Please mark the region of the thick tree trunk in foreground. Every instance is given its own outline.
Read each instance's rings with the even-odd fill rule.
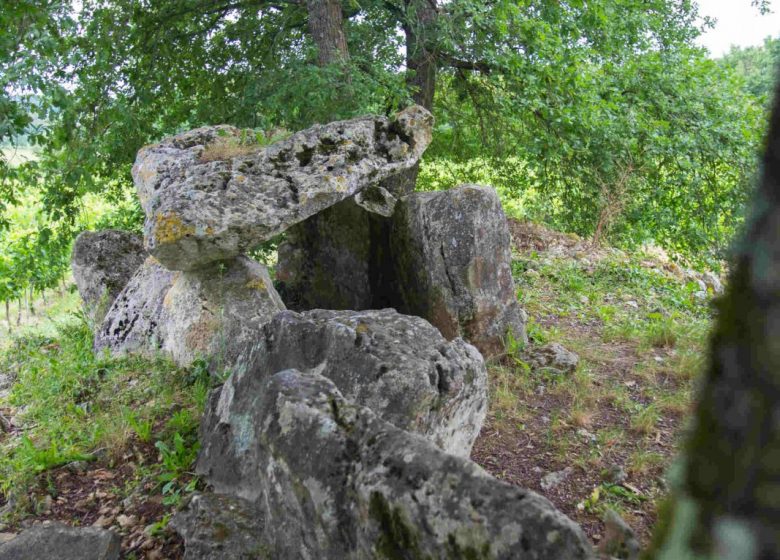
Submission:
[[[349,61],[349,55],[344,28],[341,4],[340,0],[307,0],[308,22],[309,31],[318,49],[318,66],[325,66],[332,63]]]
[[[727,293],[719,305],[718,321],[712,340],[709,369],[703,382],[693,428],[684,456],[684,479],[670,511],[662,517],[656,556],[665,560],[712,558],[755,560],[780,558],[780,95],[776,95],[763,164],[763,180],[757,193],[744,240],[738,249]]]

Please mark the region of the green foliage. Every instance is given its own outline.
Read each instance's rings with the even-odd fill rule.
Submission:
[[[163,359],[152,360],[136,357],[117,359],[94,355],[92,351],[92,333],[84,321],[59,320],[56,336],[30,334],[15,339],[12,346],[0,354],[0,369],[16,374],[8,404],[24,409],[15,418],[25,436],[0,438],[0,500],[15,503],[15,514],[32,506],[33,491],[40,476],[51,469],[76,460],[98,460],[110,463],[119,460],[136,441],[140,444],[160,439],[161,465],[152,468],[154,474],[170,473],[165,484],[171,483],[165,498],[172,499],[194,483],[186,474],[197,450],[196,429],[208,387],[199,380],[187,382],[192,375]]]
[[[722,258],[741,216],[763,127],[767,75],[777,44],[769,41],[762,52],[735,52],[716,64],[693,44],[701,30],[696,3],[672,0],[512,1],[459,0],[438,3],[434,22],[420,21],[421,1],[344,3],[349,60],[323,67],[316,65],[316,48],[308,32],[306,2],[151,1],[142,6],[132,0],[72,2],[15,2],[0,17],[0,124],[0,145],[28,143],[36,149],[36,160],[14,167],[0,156],[0,207],[14,204],[26,190],[40,199],[48,231],[31,251],[51,263],[51,277],[57,277],[62,254],[77,231],[80,202],[95,192],[115,205],[131,191],[130,169],[139,148],[166,135],[205,124],[228,123],[250,131],[260,146],[316,122],[395,110],[421,94],[408,59],[429,52],[437,69],[433,111],[437,127],[419,179],[422,189],[446,188],[463,181],[494,184],[510,214],[542,220],[565,230],[633,246],[651,240],[709,265]],[[118,208],[97,225],[139,230],[142,216],[136,202]],[[0,296],[52,282],[50,278],[25,280],[0,262]]]

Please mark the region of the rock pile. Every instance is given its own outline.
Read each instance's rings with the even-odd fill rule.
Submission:
[[[501,353],[507,332],[524,339],[525,316],[516,301],[510,267],[509,230],[498,199],[492,188],[467,185],[439,193],[402,193],[392,180],[416,164],[430,141],[433,117],[421,107],[411,107],[393,118],[366,117],[314,127],[268,147],[259,146],[247,132],[226,126],[199,128],[140,150],[132,172],[146,216],[143,251],[136,245],[123,282],[95,335],[95,349],[114,353],[163,351],[182,365],[201,357],[232,374],[212,393],[201,426],[197,471],[213,491],[196,495],[172,523],[185,539],[187,558],[590,558],[593,553],[581,530],[542,497],[493,479],[467,459],[487,409],[487,375],[483,356]],[[287,237],[279,249],[278,294],[266,269],[244,254],[283,231]],[[74,257],[74,275],[106,266]]]

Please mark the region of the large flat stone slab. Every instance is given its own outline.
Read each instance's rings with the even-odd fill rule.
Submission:
[[[214,261],[231,258],[284,231],[291,226],[376,183],[411,167],[418,161],[431,139],[433,118],[423,107],[411,106],[391,119],[383,116],[365,117],[315,126],[265,148],[253,145],[253,136],[229,126],[205,127],[181,134],[140,150],[133,168],[133,178],[146,215],[145,242],[147,250],[170,270],[193,270]]]
[[[566,560],[593,559],[592,549],[581,529],[541,496],[494,479],[470,460],[449,455],[418,435],[406,432],[382,420],[368,408],[353,405],[342,396],[333,382],[319,374],[286,370],[264,378],[252,391],[253,405],[243,418],[235,415],[228,423],[213,422],[214,415],[226,414],[220,403],[212,402],[211,419],[205,422],[204,440],[223,441],[223,448],[207,447],[197,466],[217,492],[228,495],[232,500],[204,499],[177,515],[173,525],[184,535],[188,560],[216,558],[197,536],[209,531],[209,520],[225,515],[226,502],[246,519],[219,525],[252,533],[245,539],[231,533],[224,537],[237,544],[239,553],[246,542],[258,548],[266,557],[292,559],[458,558]],[[223,551],[226,559],[242,557],[234,551]],[[194,522],[192,530],[181,529]]]

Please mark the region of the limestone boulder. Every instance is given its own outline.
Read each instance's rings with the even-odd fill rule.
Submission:
[[[206,421],[205,440],[222,441],[221,448],[206,446],[197,467],[217,492],[242,500],[239,510],[248,511],[250,507],[260,510],[253,516],[252,537],[260,541],[263,553],[272,558],[337,558],[368,559],[381,558],[592,559],[593,552],[581,529],[538,494],[495,480],[471,461],[445,453],[425,439],[383,421],[369,409],[346,401],[333,382],[317,373],[286,370],[264,378],[252,393],[252,415],[232,418],[228,423]],[[192,531],[183,531],[188,559],[211,558],[215,556],[189,554]],[[211,416],[228,413],[216,401]],[[173,523],[179,529],[188,515],[187,510]],[[202,507],[210,502],[200,501],[198,517],[205,518]]]
[[[226,262],[219,263],[191,272],[171,272],[150,256],[111,307],[95,340],[96,350],[109,349],[112,354],[136,353],[149,354],[164,352],[180,365],[188,365],[198,358],[206,358],[214,369],[230,368],[238,357],[250,344],[273,315],[284,308],[265,267],[249,258],[241,256]]]
[[[487,405],[487,375],[483,359],[476,349],[460,339],[447,342],[436,329],[423,319],[402,315],[391,309],[359,312],[316,310],[298,314],[290,311],[277,314],[262,330],[251,350],[237,362],[234,372],[222,388],[218,406],[207,414],[202,445],[204,450],[199,469],[211,469],[210,457],[222,462],[232,453],[238,469],[251,468],[253,463],[232,448],[224,449],[225,441],[210,437],[218,425],[239,429],[250,418],[257,420],[256,398],[265,379],[281,370],[292,368],[305,371],[316,371],[333,381],[346,398],[369,408],[385,420],[400,428],[421,434],[447,452],[467,457],[484,421]]]
[[[460,336],[472,343],[487,357],[502,353],[507,332],[511,331],[516,339],[525,340],[525,314],[517,302],[511,270],[511,250],[509,228],[498,197],[493,188],[474,185],[464,185],[447,191],[412,193],[398,202],[389,236],[396,284],[399,294],[397,308],[402,312],[427,318],[448,339]]]
[[[141,236],[129,232],[117,230],[102,230],[97,232],[85,231],[76,238],[71,257],[71,266],[74,280],[84,303],[86,312],[92,321],[99,325],[118,294],[122,291],[146,257]]]
[[[148,257],[116,298],[106,314],[102,324],[95,336],[94,345],[96,351],[107,349],[114,355],[129,353],[151,354],[156,352],[162,345],[162,325],[164,321],[164,312],[163,301],[173,283],[176,274],[162,266],[154,257]]]
[[[120,556],[120,536],[114,532],[94,527],[72,527],[59,523],[49,523],[36,525],[24,531],[11,540],[0,545],[0,560],[41,560],[48,559],[69,560],[118,560]]]
[[[208,357],[213,366],[219,369],[230,368],[245,349],[253,344],[256,337],[260,336],[262,327],[277,313],[286,308],[275,290],[267,269],[262,265],[244,256],[240,256],[227,262],[214,264],[196,271],[178,273],[163,302],[164,320],[161,325],[162,347],[178,364],[189,364],[198,357]]]
[[[392,117],[366,117],[317,125],[267,147],[256,145],[252,134],[227,126],[201,128],[181,134],[140,150],[133,168],[133,178],[146,215],[145,242],[147,250],[169,269],[193,270],[215,261],[232,258],[284,231],[291,226],[357,193],[364,188],[412,167],[419,159],[431,139],[433,118],[423,107],[413,106]]]

